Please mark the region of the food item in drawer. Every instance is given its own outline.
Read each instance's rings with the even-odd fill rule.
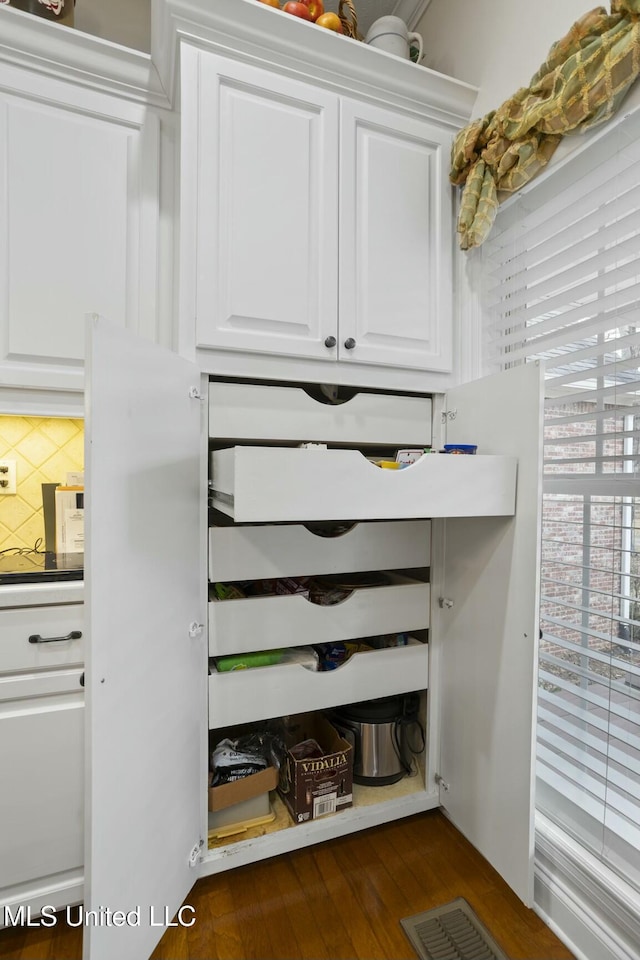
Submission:
[[[211,662],[214,670],[221,673],[253,668],[271,666],[277,664],[286,664],[297,663],[308,669],[316,671],[319,663],[318,656],[313,647],[294,647],[275,650],[262,651],[214,658]]]
[[[469,444],[455,444],[444,444],[443,452],[447,454],[475,455],[477,452],[477,445]]]
[[[286,578],[248,581],[243,581],[236,583],[225,583],[217,582],[213,584],[210,593],[210,599],[215,601],[220,600],[246,599],[250,597],[281,595],[297,595],[308,596],[308,578],[291,578]]]

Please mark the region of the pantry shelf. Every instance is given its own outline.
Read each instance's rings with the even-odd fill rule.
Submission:
[[[439,807],[439,793],[425,791],[422,773],[415,777],[407,777],[395,784],[378,787],[353,785],[354,806],[337,814],[300,824],[293,823],[283,803],[277,794],[271,794],[272,804],[276,817],[272,823],[250,829],[231,838],[210,841],[201,865],[201,875],[213,874],[225,869],[288,852],[330,838],[347,835],[355,831]]]

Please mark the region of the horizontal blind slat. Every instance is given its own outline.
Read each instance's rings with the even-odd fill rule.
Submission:
[[[496,320],[500,317],[512,316],[529,304],[533,304],[530,315],[535,316],[553,309],[554,298],[562,297],[561,303],[565,303],[568,295],[573,300],[580,300],[585,294],[579,291],[602,293],[612,284],[612,267],[617,267],[615,274],[616,284],[625,278],[636,276],[640,270],[637,231],[623,240],[615,241],[619,224],[614,224],[599,234],[588,238],[553,257],[551,261],[541,262],[501,285],[487,300],[488,315]]]
[[[528,237],[532,237],[531,244],[541,242],[553,233],[554,223],[559,226],[576,218],[576,208],[583,204],[589,209],[611,200],[616,194],[624,192],[639,182],[636,166],[640,158],[640,147],[635,143],[618,152],[612,165],[615,169],[615,184],[597,168],[572,183],[543,205],[537,204],[533,194],[511,208],[506,219],[516,221],[502,228],[500,216],[489,240],[489,255],[497,257]]]
[[[612,744],[606,735],[599,737],[585,730],[583,725],[576,727],[566,715],[560,715],[539,705],[538,710],[538,732],[541,728],[541,722],[554,727],[566,735],[580,740],[592,750],[599,751],[607,755],[614,761],[622,765],[626,765],[628,769],[640,778],[640,738],[638,738],[638,746],[635,753],[630,751],[623,752]]]
[[[536,255],[547,260],[570,247],[583,242],[584,237],[589,243],[596,232],[609,225],[614,218],[626,218],[624,226],[631,234],[635,230],[636,212],[640,202],[640,167],[636,166],[632,174],[636,179],[626,193],[600,205],[576,220],[575,208],[563,224],[550,219],[545,228],[527,236],[527,247],[518,251],[512,250],[512,255],[505,259],[501,258],[489,269],[490,276],[500,281],[488,290],[488,298],[506,295],[519,285],[519,278],[524,271],[531,275],[535,283],[538,272],[538,264],[535,260]],[[533,267],[529,265],[531,261],[535,263]]]
[[[622,814],[637,819],[640,812],[640,786],[637,780],[624,773],[618,771],[605,762],[572,744],[563,741],[558,736],[546,735],[543,730],[539,743],[538,756],[544,758],[550,765],[568,760],[572,767],[585,768],[592,774],[604,781],[608,781],[630,796],[614,803],[614,807]],[[602,788],[601,798],[605,800],[606,790],[604,782]],[[607,797],[608,803],[611,797]]]

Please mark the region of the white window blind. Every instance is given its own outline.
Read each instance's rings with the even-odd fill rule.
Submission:
[[[494,231],[482,249],[486,367],[499,369],[541,359],[545,366],[544,484],[539,665],[537,793],[539,807],[623,875],[640,887],[640,625],[640,121],[630,116],[577,161],[569,160],[538,188],[535,183],[499,212]]]

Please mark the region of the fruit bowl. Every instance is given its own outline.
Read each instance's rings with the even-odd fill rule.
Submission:
[[[358,40],[363,40],[362,36],[358,33],[356,12],[352,0],[339,0],[338,12],[325,11],[324,0],[283,0],[258,0],[258,1],[321,27]]]

